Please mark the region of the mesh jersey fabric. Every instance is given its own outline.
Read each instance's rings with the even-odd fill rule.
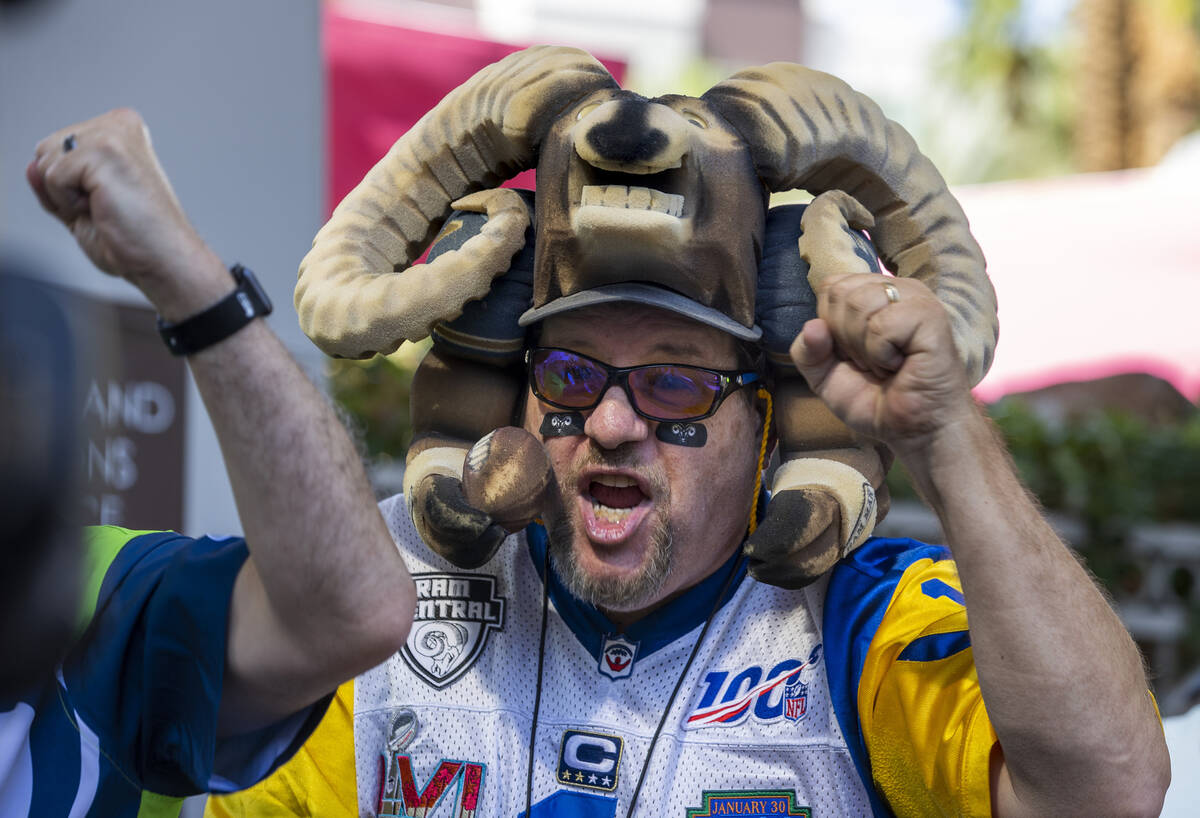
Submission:
[[[830,575],[806,589],[785,591],[737,573],[735,589],[721,603],[648,763],[636,814],[706,816],[763,808],[800,815],[990,814],[988,762],[995,739],[978,691],[957,574],[946,550],[911,541],[875,538],[840,563]],[[380,506],[418,584],[418,616],[404,651],[339,690],[337,701],[304,750],[272,777],[246,791],[210,800],[208,816],[350,815],[515,816],[523,813],[540,628],[544,533],[535,527],[510,539],[491,562],[470,573],[455,569],[420,543],[401,497]],[[703,583],[620,635],[603,614],[568,597],[553,578],[536,740],[531,817],[625,815],[659,718],[718,592],[711,582]],[[503,602],[502,621],[479,627],[467,599],[482,605]],[[461,649],[440,667],[427,655],[446,647],[448,633]]]
[[[141,532],[106,525],[85,530],[88,565],[83,617],[87,628],[62,663],[56,677],[15,702],[0,703],[0,814],[7,816],[177,816],[183,796],[212,790],[227,791],[249,785],[267,775],[300,745],[323,714],[327,699],[277,724],[248,735],[217,739],[216,726],[225,661],[229,603],[234,581],[249,552],[241,538],[189,538],[170,532]]]

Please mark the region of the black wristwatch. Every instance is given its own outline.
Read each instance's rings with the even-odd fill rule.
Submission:
[[[173,355],[181,357],[197,353],[237,332],[256,317],[269,315],[273,308],[270,300],[252,271],[236,263],[230,270],[237,286],[233,292],[211,307],[176,324],[167,324],[160,316],[157,329]]]

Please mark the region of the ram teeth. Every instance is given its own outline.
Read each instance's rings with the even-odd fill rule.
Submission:
[[[590,185],[583,187],[581,195],[581,206],[598,206],[611,207],[659,212],[678,217],[683,214],[684,196],[676,194],[669,194],[645,187],[618,185]]]
[[[604,190],[602,198],[603,204],[608,207],[628,207],[629,194],[629,190],[626,186],[616,185],[610,185]]]
[[[678,217],[682,215],[684,199],[682,195],[665,194],[656,190],[651,190],[651,203],[649,209]]]

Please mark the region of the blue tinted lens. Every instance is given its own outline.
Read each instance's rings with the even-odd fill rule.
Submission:
[[[572,408],[587,408],[597,403],[607,382],[607,372],[592,361],[564,350],[540,349],[534,351],[531,360],[531,368],[535,387],[540,396],[549,402]]]
[[[629,375],[629,385],[634,394],[639,411],[662,419],[679,420],[698,417],[708,412],[721,391],[721,376],[714,372],[691,367],[672,365],[656,365],[633,370]]]

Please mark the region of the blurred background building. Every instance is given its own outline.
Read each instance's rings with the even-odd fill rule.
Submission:
[[[1150,661],[1164,712],[1182,711],[1200,685],[1200,528],[1200,337],[1193,314],[1200,299],[1200,136],[1200,2],[1193,0],[663,0],[268,0],[172,4],[143,0],[52,0],[0,17],[0,243],[6,251],[40,259],[54,279],[96,304],[121,306],[109,368],[98,372],[79,415],[87,426],[88,508],[94,520],[218,532],[240,528],[214,436],[182,367],[173,361],[146,363],[137,339],[152,331],[152,315],[132,288],[95,273],[58,225],[39,211],[22,173],[37,140],[60,126],[121,104],[141,109],[182,201],[203,235],[228,259],[256,269],[278,307],[271,323],[295,354],[347,407],[384,491],[407,443],[407,374],[419,349],[364,364],[326,361],[299,332],[290,302],[298,262],[332,206],[416,118],[473,71],[516,48],[543,41],[591,49],[630,88],[646,94],[703,91],[738,67],[775,60],[798,61],[842,76],[910,130],[956,189],[986,254],[999,298],[1003,330],[994,368],[978,389],[1009,439],[1026,479],[1111,593]],[[890,530],[937,537],[898,477]]]

